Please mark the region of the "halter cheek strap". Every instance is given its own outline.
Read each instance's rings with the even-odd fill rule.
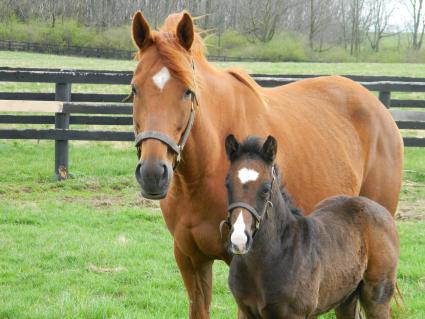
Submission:
[[[197,99],[195,93],[192,93],[191,110],[187,125],[181,137],[179,144],[176,143],[172,138],[165,134],[159,131],[145,131],[140,133],[136,135],[135,140],[135,146],[139,148],[141,144],[144,140],[151,139],[155,139],[160,141],[167,145],[169,148],[175,152],[177,156],[176,161],[174,168],[175,169],[181,160],[181,154],[188,139],[195,120],[195,116],[196,114],[195,110],[194,103],[198,104]]]

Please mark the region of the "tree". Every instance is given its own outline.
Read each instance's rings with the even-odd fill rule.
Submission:
[[[252,38],[260,40],[262,42],[268,42],[274,37],[277,25],[287,9],[285,1],[279,0],[265,0],[261,1],[253,0],[247,0],[242,13],[241,21],[245,33]]]
[[[390,34],[386,33],[389,24],[390,18],[395,8],[390,8],[387,0],[370,0],[368,4],[370,21],[367,32],[367,37],[370,43],[371,47],[375,52],[379,52],[380,48],[380,43],[383,38],[396,35],[394,33]]]
[[[332,5],[335,0],[307,0],[309,7],[309,45],[312,50],[314,47],[314,42],[318,34],[324,31],[329,24],[330,24],[332,20],[332,16],[335,12]]]
[[[412,19],[413,24],[411,25],[412,29],[412,48],[415,50],[420,50],[422,46],[425,30],[424,7],[424,0],[407,0],[406,5],[410,13]]]

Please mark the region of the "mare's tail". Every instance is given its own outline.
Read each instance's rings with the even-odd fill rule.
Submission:
[[[403,311],[404,307],[403,308],[404,303],[404,299],[403,294],[402,294],[398,284],[396,281],[396,286],[395,284],[396,290],[393,296],[393,299],[396,305],[396,309],[400,311]]]

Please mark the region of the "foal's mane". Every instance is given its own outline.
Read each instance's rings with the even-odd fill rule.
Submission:
[[[152,31],[152,39],[153,45],[155,45],[163,63],[170,70],[174,77],[181,81],[187,86],[193,89],[197,86],[194,81],[192,66],[191,56],[195,59],[207,62],[205,56],[207,51],[206,46],[201,36],[202,31],[195,26],[194,40],[190,50],[190,54],[180,45],[176,33],[177,26],[186,11],[172,14],[166,18],[162,27],[157,31]],[[244,71],[236,68],[231,68],[224,70],[255,93],[264,104],[264,100],[260,90],[260,86]],[[135,56],[136,60],[140,61],[143,55],[143,51],[139,50]]]
[[[241,143],[239,148],[237,152],[232,156],[231,161],[232,163],[241,158],[242,157],[248,157],[252,159],[256,159],[264,161],[268,165],[273,164],[269,159],[265,157],[262,151],[263,141],[262,139],[256,136],[250,136]],[[285,187],[281,180],[278,166],[274,163],[276,178],[276,182],[277,182],[284,201],[288,206],[291,212],[295,215],[300,217],[304,216],[302,210],[294,205],[294,201],[292,197]]]

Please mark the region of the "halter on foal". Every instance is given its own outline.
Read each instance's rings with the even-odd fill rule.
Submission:
[[[390,301],[394,293],[396,269],[399,255],[399,239],[394,222],[389,212],[379,204],[364,197],[334,196],[319,203],[312,215],[306,217],[290,208],[285,190],[279,189],[279,180],[274,163],[277,147],[277,141],[270,135],[263,145],[258,138],[249,138],[240,145],[234,136],[230,135],[226,140],[226,149],[231,165],[226,181],[229,203],[228,225],[231,229],[229,236],[229,249],[234,255],[230,267],[229,286],[245,318],[312,318],[335,308],[337,318],[356,318],[357,304],[359,299],[367,318],[385,319],[390,317]]]

